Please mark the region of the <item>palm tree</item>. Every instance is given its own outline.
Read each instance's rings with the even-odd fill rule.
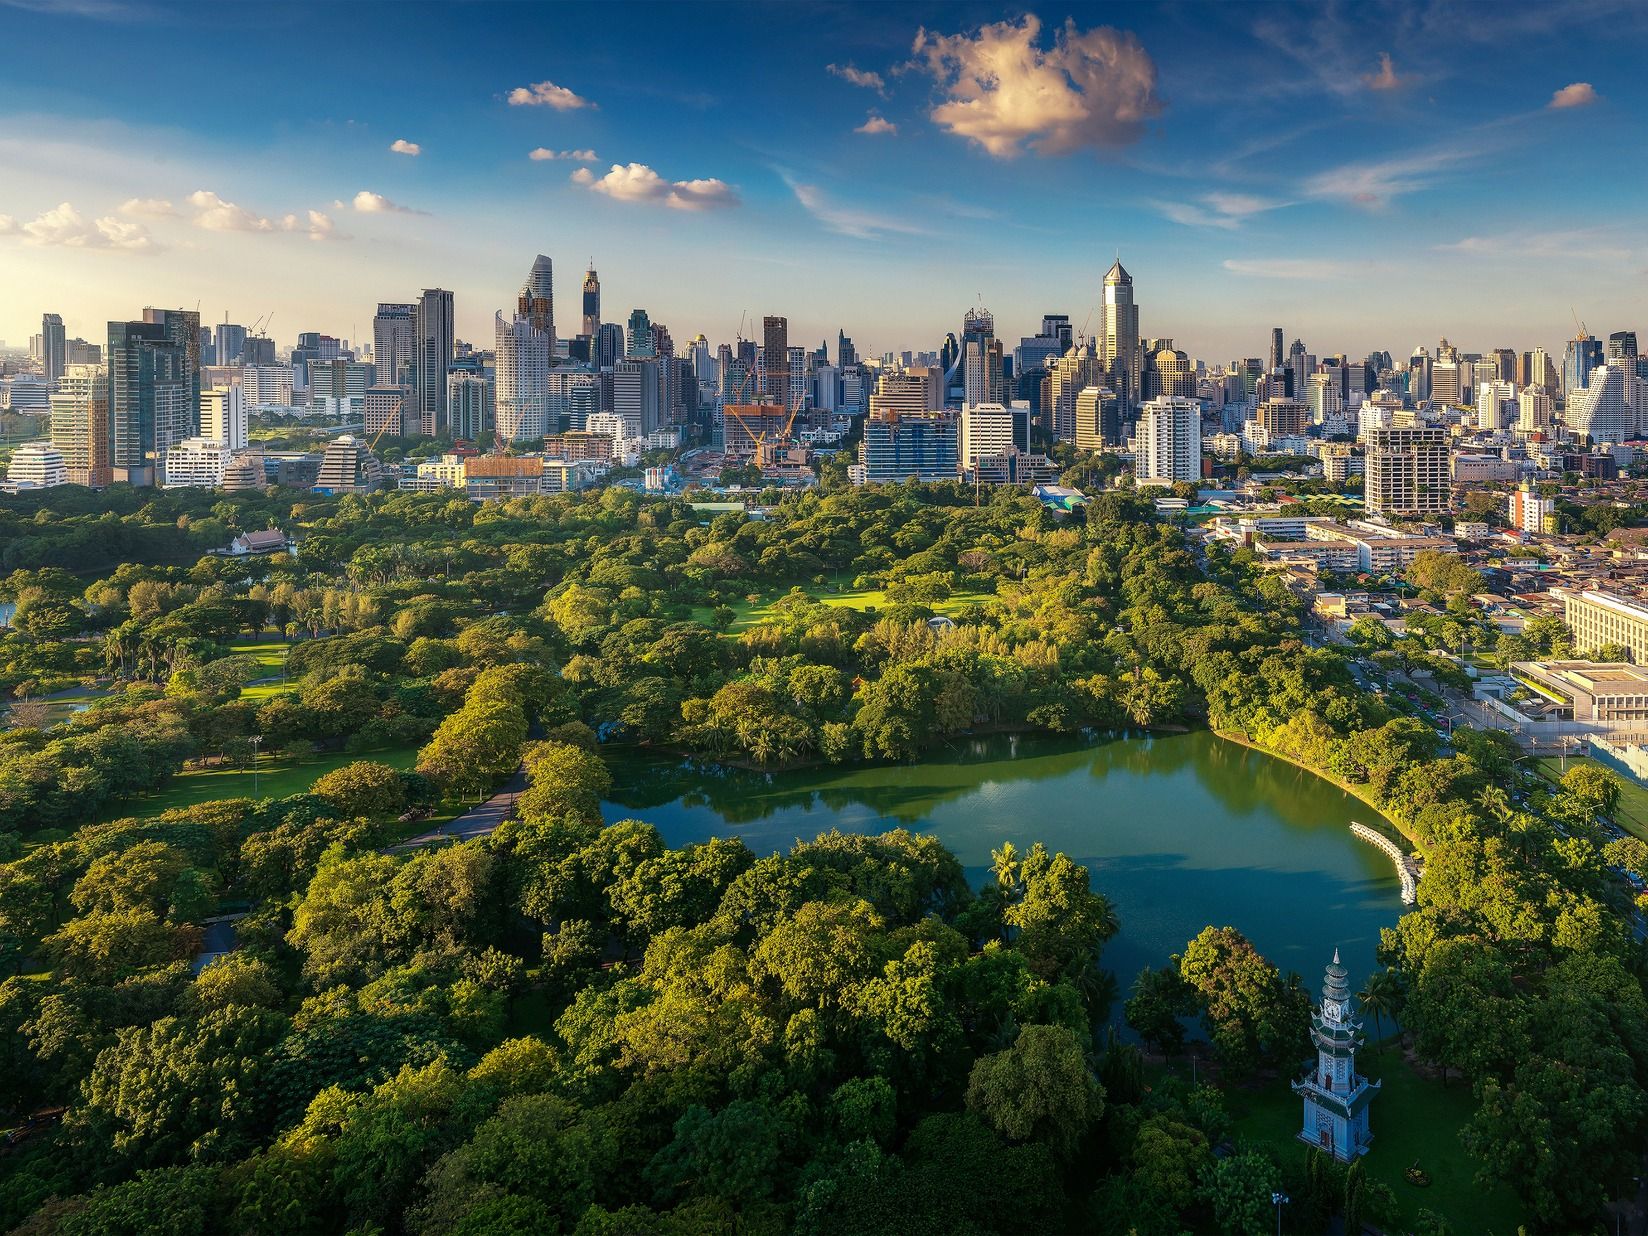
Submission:
[[[1402,989],[1398,976],[1388,969],[1370,975],[1357,997],[1364,1012],[1371,1013],[1375,1020],[1376,1030],[1376,1043],[1382,1036],[1381,1015],[1395,1015],[1402,1001]]]
[[[1013,843],[1009,841],[991,852],[993,871],[998,885],[1004,893],[1008,893],[1018,882],[1018,853]]]
[[[1512,807],[1505,789],[1499,785],[1490,785],[1483,788],[1477,795],[1477,804],[1501,823],[1505,823],[1511,815]]]

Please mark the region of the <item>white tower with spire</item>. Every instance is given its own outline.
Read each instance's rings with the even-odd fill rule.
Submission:
[[[1368,1151],[1372,1138],[1369,1126],[1369,1106],[1380,1085],[1356,1074],[1355,1056],[1362,1043],[1362,1023],[1355,1018],[1355,1008],[1348,989],[1348,974],[1336,950],[1325,974],[1322,1000],[1312,1019],[1312,1041],[1319,1055],[1315,1070],[1291,1086],[1303,1099],[1303,1117],[1299,1140],[1328,1152],[1341,1162],[1349,1162]]]

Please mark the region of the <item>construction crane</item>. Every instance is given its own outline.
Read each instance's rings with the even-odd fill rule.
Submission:
[[[1570,311],[1575,321],[1578,332],[1577,338],[1584,339],[1591,338],[1585,325],[1577,316],[1577,311],[1572,306]]]

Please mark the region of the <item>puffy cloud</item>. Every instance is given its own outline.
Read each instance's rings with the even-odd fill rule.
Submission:
[[[557,151],[542,147],[530,151],[528,158],[534,161],[545,161],[562,160],[588,163],[597,161],[597,153],[589,149],[562,151]]]
[[[897,131],[896,124],[887,120],[875,112],[870,112],[864,124],[854,129],[855,133],[870,135],[896,135]]]
[[[1555,91],[1548,105],[1552,109],[1567,109],[1587,106],[1596,102],[1599,97],[1594,87],[1589,82],[1575,82]]]
[[[416,157],[422,153],[420,144],[402,139],[397,139],[389,147],[390,152]]]
[[[195,225],[208,230],[223,231],[267,232],[274,230],[274,224],[268,219],[224,199],[213,191],[197,190],[189,195],[186,201],[198,211],[194,219]]]
[[[883,94],[885,93],[885,83],[880,74],[872,71],[861,70],[849,63],[844,66],[831,63],[826,66],[827,72],[844,80],[855,86],[871,89]]]
[[[1379,57],[1380,67],[1376,73],[1363,74],[1362,80],[1369,89],[1379,91],[1396,89],[1403,81],[1395,71],[1392,58],[1388,52],[1382,52]]]
[[[1145,121],[1160,112],[1154,63],[1133,35],[1102,26],[1082,33],[1070,19],[1056,35],[1051,50],[1040,46],[1041,21],[1029,13],[1019,21],[985,25],[973,35],[940,36],[919,30],[912,49],[946,97],[929,114],[936,123],[1001,158],[1016,157],[1027,146],[1042,155],[1064,154],[1084,147],[1113,147],[1129,144],[1143,135]]]
[[[107,216],[91,220],[84,219],[69,202],[65,202],[20,225],[12,216],[0,216],[0,234],[22,234],[29,243],[37,245],[112,250],[137,253],[156,253],[160,247],[142,225]]]
[[[641,163],[631,163],[626,165],[614,164],[604,176],[598,177],[587,168],[579,168],[570,176],[573,183],[621,201],[658,203],[676,209],[697,211],[739,205],[739,200],[734,189],[719,179],[701,179],[673,182],[665,179],[649,166]]]
[[[160,217],[168,217],[176,214],[172,201],[156,198],[145,199],[133,198],[123,203],[119,208],[120,213],[133,216]]]
[[[362,189],[353,197],[351,204],[353,209],[360,213],[420,213],[398,204],[380,194]]]
[[[291,232],[305,234],[311,241],[321,241],[334,237],[335,233],[333,221],[324,213],[309,209],[301,215],[293,213],[285,215],[281,221],[281,230]]]
[[[578,95],[571,90],[548,81],[542,81],[527,87],[518,87],[510,91],[507,97],[508,103],[513,106],[547,106],[560,111],[581,109],[595,106],[591,101]]]

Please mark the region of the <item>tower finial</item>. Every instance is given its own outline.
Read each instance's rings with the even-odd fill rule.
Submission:
[[[1333,964],[1338,965],[1340,964],[1340,957],[1338,948],[1336,946],[1333,958]]]

